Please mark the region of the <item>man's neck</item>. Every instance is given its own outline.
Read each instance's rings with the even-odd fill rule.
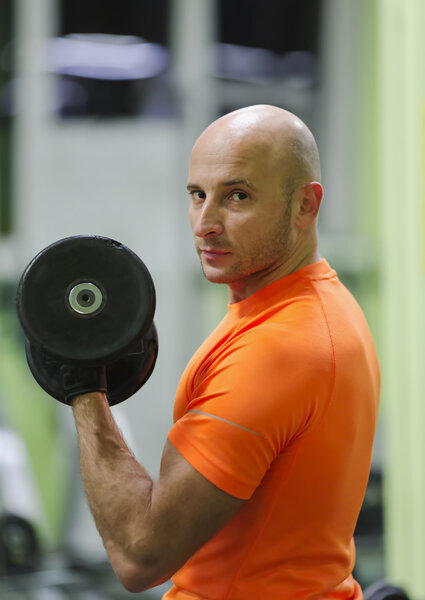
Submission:
[[[231,304],[239,302],[258,292],[261,289],[290,274],[295,272],[308,265],[319,261],[321,258],[317,245],[310,251],[301,256],[294,254],[286,261],[269,270],[260,272],[249,277],[249,278],[228,284],[229,292],[229,301]]]

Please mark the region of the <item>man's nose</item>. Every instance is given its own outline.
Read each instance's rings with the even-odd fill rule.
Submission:
[[[219,235],[223,232],[223,225],[222,216],[220,208],[213,199],[205,199],[201,207],[197,210],[195,212],[193,224],[193,233],[198,237],[211,237]]]

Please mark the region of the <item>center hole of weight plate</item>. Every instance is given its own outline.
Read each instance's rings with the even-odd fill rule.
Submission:
[[[77,301],[80,306],[84,306],[85,307],[90,306],[94,303],[95,299],[95,296],[93,292],[89,290],[82,290],[77,296]]]
[[[104,303],[104,295],[98,286],[91,282],[82,282],[72,287],[69,293],[68,300],[68,304],[72,311],[81,315],[90,315],[99,310]]]

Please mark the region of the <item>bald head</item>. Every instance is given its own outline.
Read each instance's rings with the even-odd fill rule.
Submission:
[[[231,112],[214,121],[200,136],[194,146],[194,150],[204,145],[214,151],[214,146],[227,147],[232,146],[236,148],[242,146],[245,150],[250,149],[252,153],[267,159],[276,168],[282,170],[282,181],[285,186],[293,189],[307,182],[321,180],[319,155],[315,140],[310,130],[297,116],[286,110],[270,105],[254,105]]]
[[[320,171],[317,147],[311,132],[301,120],[287,111],[269,105],[258,105],[234,111],[216,120],[200,135],[192,150],[187,188],[191,197],[189,217],[197,249],[205,275],[210,281],[229,284],[232,302],[241,300],[265,285],[319,259],[316,223],[323,192],[320,182]]]

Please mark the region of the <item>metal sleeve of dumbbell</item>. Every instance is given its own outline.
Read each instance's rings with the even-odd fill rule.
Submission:
[[[158,337],[153,319],[156,305],[155,288],[149,271],[140,258],[126,246],[110,238],[99,236],[73,236],[55,242],[38,253],[24,270],[18,286],[16,300],[17,314],[26,338],[25,348],[27,361],[34,378],[47,393],[62,402],[60,367],[65,364],[93,367],[106,365],[107,385],[107,396],[110,406],[119,403],[131,396],[148,380],[154,368],[158,351]]]

